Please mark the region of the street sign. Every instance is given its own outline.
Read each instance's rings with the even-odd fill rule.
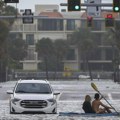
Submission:
[[[87,16],[98,17],[102,16],[101,15],[101,7],[99,6],[88,6],[87,9]],[[101,0],[87,0],[87,3],[90,4],[101,4]]]
[[[87,18],[87,27],[92,27],[93,21],[93,17],[89,16]]]
[[[24,25],[25,24],[29,24],[33,23],[33,12],[32,14],[31,9],[25,9],[25,13],[24,11],[23,16],[30,16],[28,17],[24,17],[23,20]]]
[[[5,3],[19,3],[19,0],[4,0]]]

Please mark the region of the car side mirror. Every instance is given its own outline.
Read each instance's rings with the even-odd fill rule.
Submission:
[[[55,92],[54,95],[59,95],[60,93],[59,92]]]
[[[13,94],[13,90],[9,90],[8,89],[7,94]]]

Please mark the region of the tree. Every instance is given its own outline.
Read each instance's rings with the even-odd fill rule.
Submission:
[[[3,21],[0,20],[0,59],[4,54],[5,56],[5,47],[6,39],[8,35],[9,31],[9,28],[7,27],[7,23]]]
[[[36,51],[38,52],[38,56],[39,55],[42,57],[51,56],[49,55],[53,54],[53,49],[54,49],[52,40],[49,38],[42,38],[41,41],[40,39],[36,45]]]
[[[9,61],[7,62],[9,62],[9,66],[13,68],[13,69],[17,68],[17,63],[19,66],[20,60],[23,60],[27,55],[27,46],[25,42],[22,38],[20,34],[12,34],[10,35],[9,36],[9,37],[7,41],[8,46],[7,47],[7,56]]]
[[[113,75],[115,83],[117,81],[119,81],[119,66],[120,60],[119,62],[120,56],[120,36],[119,38],[120,32],[120,25],[119,21],[115,21],[115,27],[113,28],[109,28],[106,34],[105,33],[105,38],[109,44],[110,45],[112,46],[112,53],[113,57],[112,57],[113,71],[114,74]]]
[[[12,15],[17,17],[18,11],[17,9],[11,6],[6,6],[5,9],[5,14],[3,15],[8,15],[6,16]],[[8,19],[6,20],[9,24],[9,26],[10,28],[13,24],[15,20],[16,19]]]
[[[15,7],[8,5],[5,4],[4,1],[0,1],[0,15],[5,16],[7,16],[12,15],[17,16],[18,12],[18,8],[17,10]],[[3,19],[9,23],[9,27],[10,26],[13,24],[14,20],[15,19]]]
[[[50,65],[54,63],[54,61],[51,61],[52,57],[54,53],[54,48],[52,40],[49,38],[43,38],[37,42],[36,46],[36,50],[38,53],[39,58],[43,60],[42,63],[42,65],[45,65],[45,68],[44,66],[42,67],[44,71],[45,69],[46,71],[46,76],[48,80],[48,70],[50,70],[52,66]]]
[[[6,77],[5,79],[6,72],[5,74],[6,68],[6,58],[5,60],[6,56],[6,39],[8,35],[9,31],[8,26],[7,28],[7,23],[5,21],[1,21],[0,19],[0,81],[5,81]]]
[[[54,51],[55,55],[54,53],[55,57],[55,67],[56,65],[55,70],[55,80],[57,76],[56,73],[58,71],[62,71],[64,67],[63,66],[63,62],[62,61],[66,56],[68,52],[69,48],[69,46],[66,40],[61,39],[57,39],[54,41],[54,45],[55,51],[54,49],[55,53]]]
[[[91,53],[93,49],[96,45],[95,45],[93,40],[93,36],[90,31],[89,29],[81,28],[80,29],[76,31],[72,34],[72,38],[70,40],[70,44],[75,45],[78,49],[78,56],[80,69],[81,67],[84,71],[87,69],[88,69],[91,80],[92,80],[91,67],[89,63],[89,56]],[[83,69],[81,66],[82,63],[83,67]]]
[[[0,21],[0,79],[1,81],[5,81],[6,79],[7,61],[8,59],[7,57],[7,53],[6,55],[7,51],[7,40],[10,28],[14,21],[14,19],[3,19],[1,20]],[[17,11],[14,7],[6,5],[4,2],[5,1],[0,1],[0,15],[4,16],[7,15],[16,15]]]
[[[109,28],[105,35],[105,38],[109,45],[110,45],[115,49],[120,52],[120,37],[119,39],[120,31],[120,23],[116,21],[116,23],[115,28]],[[118,55],[117,56],[118,58]]]
[[[4,14],[5,5],[4,1],[0,1],[0,15]]]
[[[57,70],[62,70],[63,69],[63,65],[62,67],[61,63],[63,59],[64,58],[65,58],[69,49],[69,46],[66,40],[60,39],[56,39],[54,43],[55,51],[56,61],[56,65],[57,69],[56,67]],[[60,68],[61,65],[62,68]]]
[[[4,52],[5,52],[6,48],[5,46],[7,37],[8,37],[9,32],[9,28],[11,24],[12,25],[14,21],[15,20],[6,19],[4,20],[0,20],[0,58],[1,56]],[[0,15],[14,15],[17,11],[14,7],[10,6],[8,6],[3,2],[5,1],[0,1]]]
[[[88,65],[87,64],[88,58],[88,56],[91,52],[95,45],[93,41],[93,37],[90,31],[90,30],[83,28],[80,29],[76,31],[72,34],[72,37],[69,42],[71,43],[69,44],[75,45],[78,49],[79,61],[82,60],[83,60],[84,66]]]
[[[59,69],[59,71],[63,69],[62,61],[66,54],[68,49],[69,48],[67,43],[66,41],[62,39],[58,39],[54,40],[54,42],[49,38],[42,38],[41,41],[40,39],[36,45],[36,51],[38,52],[39,58],[43,60],[41,66],[42,64],[41,69],[46,70],[46,74],[48,79],[48,71],[55,71],[55,74]],[[45,66],[45,67],[43,66],[44,64]]]

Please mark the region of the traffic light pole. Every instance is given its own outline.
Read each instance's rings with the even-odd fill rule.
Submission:
[[[81,3],[81,6],[87,6],[85,7],[92,6],[96,6],[107,7],[111,7],[114,5],[111,3],[102,3],[98,4],[94,3]],[[63,19],[63,20],[68,19],[79,20],[83,20],[81,19],[86,20],[86,18],[49,18],[46,16],[33,16],[35,15],[31,16],[34,18],[45,19]],[[10,19],[14,19],[18,18],[19,19],[26,18],[30,18],[32,17],[28,15],[20,16],[16,15],[18,16],[0,16],[0,19],[8,19],[6,18]],[[94,18],[94,20],[105,20],[105,18]],[[68,4],[66,3],[62,3],[59,5],[64,6],[68,6]],[[119,21],[120,19],[118,18],[114,19]],[[109,11],[111,11],[110,9]],[[84,8],[84,10],[85,10],[85,9]]]
[[[82,3],[79,5],[85,7],[85,6],[89,7],[87,6],[92,6],[105,7],[113,7],[113,4],[111,3],[99,3],[101,4],[93,3]],[[68,3],[61,3],[60,6],[68,6]],[[101,11],[112,11],[114,10],[108,9],[104,9]],[[81,10],[87,10],[85,8],[81,8]]]
[[[25,15],[23,16],[17,16],[17,19],[27,18],[31,18],[31,17],[35,18],[44,19],[51,19],[64,20],[70,20],[68,19],[73,20],[86,20],[86,18],[62,18],[54,17],[40,16],[36,16],[32,15],[34,16]],[[16,16],[0,16],[0,19],[16,19]],[[105,18],[95,17],[94,20],[98,20],[103,21],[105,20]],[[120,21],[120,18],[117,18],[114,20],[119,21]]]
[[[81,6],[95,6],[108,7],[112,7],[114,5],[111,3],[103,3],[99,4],[95,3],[81,3]],[[60,6],[68,6],[68,3],[61,3]]]

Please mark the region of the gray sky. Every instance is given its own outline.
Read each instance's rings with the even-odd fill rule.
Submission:
[[[23,9],[32,9],[33,12],[35,9],[35,5],[38,4],[56,4],[60,5],[60,3],[67,3],[67,0],[19,0],[19,4],[18,2],[17,7],[19,10],[21,9],[25,10]],[[112,2],[112,0],[100,0],[103,2],[108,3]],[[15,7],[16,7],[16,4],[9,4],[12,5]],[[84,3],[84,0],[81,0],[82,3]]]

